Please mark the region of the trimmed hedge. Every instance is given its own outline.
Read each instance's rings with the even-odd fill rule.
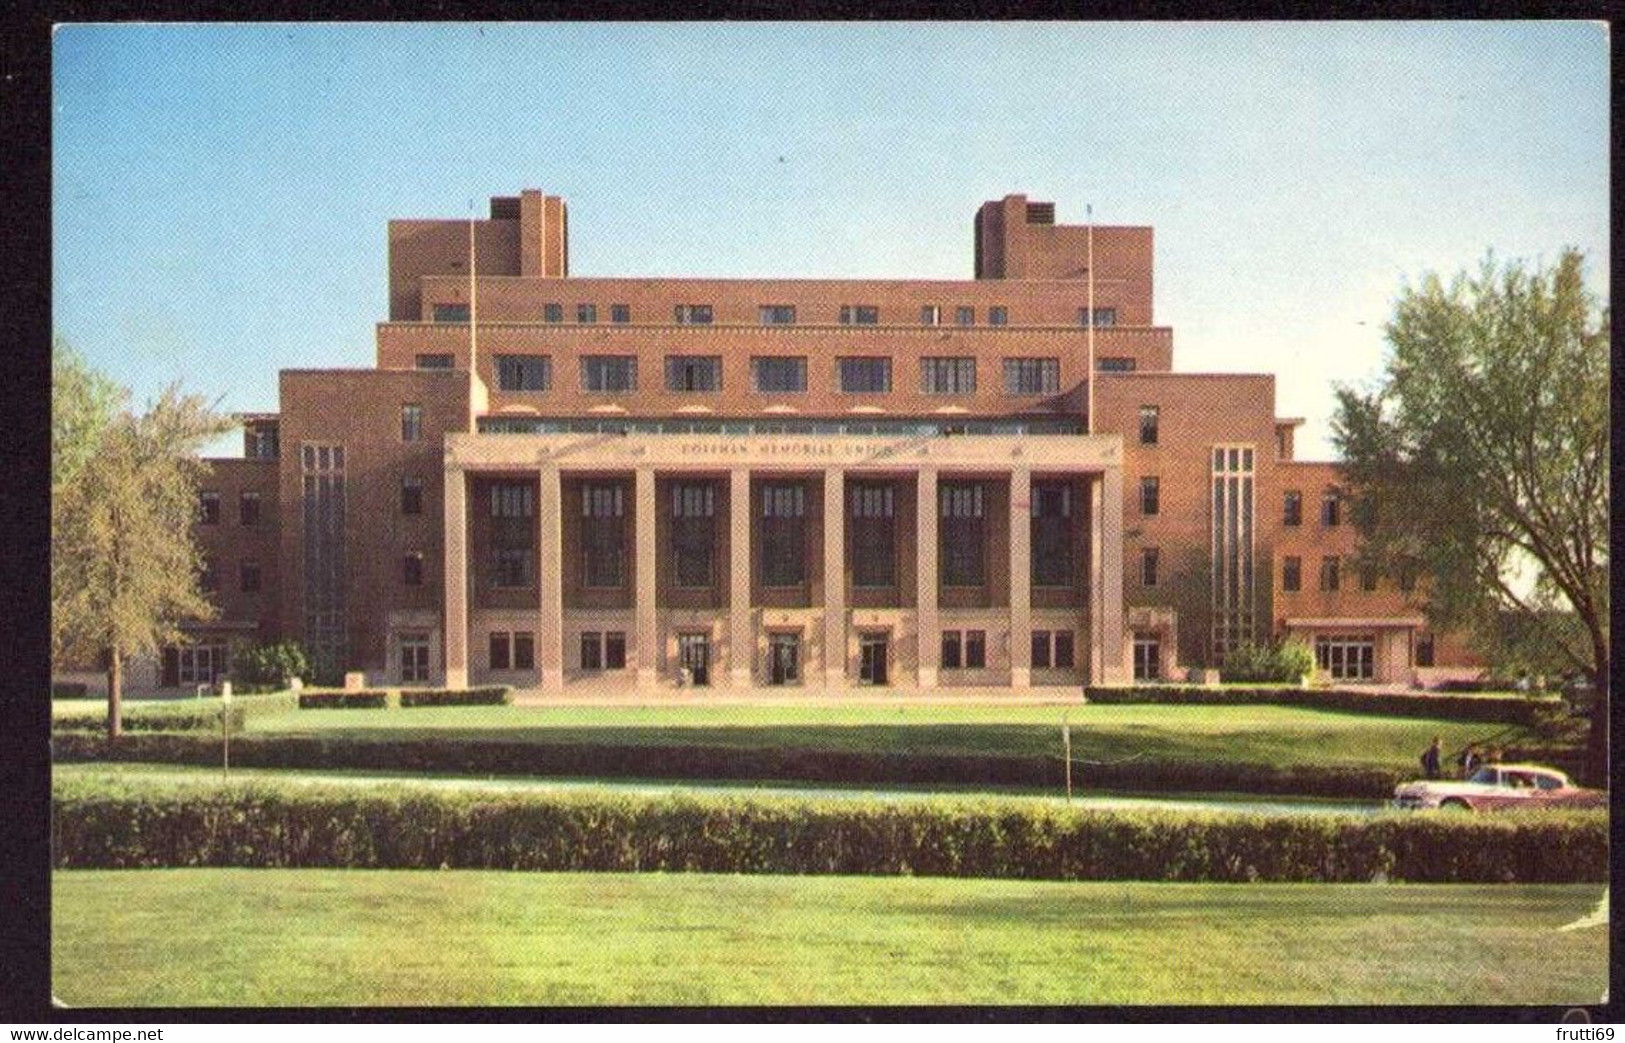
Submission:
[[[1267,704],[1359,713],[1521,725],[1532,725],[1541,713],[1561,709],[1561,701],[1520,696],[1424,695],[1339,689],[1312,689],[1296,687],[1258,687],[1230,688],[1193,685],[1146,685],[1127,687],[1085,687],[1086,700],[1106,704],[1159,704],[1242,705]]]
[[[400,693],[399,705],[404,708],[423,706],[459,706],[512,705],[514,692],[510,686],[487,686],[464,689],[403,689]]]
[[[88,684],[77,682],[51,682],[51,699],[84,699],[89,698]]]
[[[367,738],[341,734],[275,735],[248,733],[233,741],[232,762],[245,767],[304,769],[352,769],[480,775],[529,775],[734,780],[767,779],[851,783],[946,783],[1062,787],[1065,771],[1060,756],[992,756],[771,748],[544,743],[488,738]],[[1380,769],[1318,765],[1271,766],[1205,761],[1128,760],[1110,764],[1074,764],[1073,779],[1077,788],[1185,792],[1238,792],[1387,800],[1398,782],[1415,775]],[[62,734],[53,738],[53,756],[59,761],[110,760],[210,765],[219,763],[218,743],[197,735],[131,735],[112,745],[96,734]]]
[[[232,731],[240,731],[249,717],[262,714],[285,712],[295,707],[294,692],[278,692],[270,694],[234,697],[229,705],[217,697],[156,702],[125,703],[121,723],[125,732],[146,733],[220,731],[222,713],[228,713]],[[103,732],[107,726],[104,712],[52,717],[52,733]]]
[[[1569,813],[1463,818],[1436,815],[1290,816],[1091,810],[997,800],[807,800],[775,798],[467,793],[390,787],[362,791],[272,784],[111,787],[79,779],[55,789],[52,844],[56,869],[209,866],[828,874],[889,874],[1073,880],[1243,881],[1603,882],[1608,872],[1606,815]]]
[[[306,691],[299,694],[298,709],[384,709],[396,704],[395,694],[387,690],[339,690],[335,691]]]

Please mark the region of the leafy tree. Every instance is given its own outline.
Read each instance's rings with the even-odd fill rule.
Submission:
[[[293,678],[310,678],[310,663],[301,645],[295,641],[282,642],[262,644],[245,650],[234,657],[233,675],[247,687],[259,687],[278,689],[289,687]]]
[[[1354,493],[1370,506],[1358,516],[1366,555],[1388,571],[1416,569],[1428,579],[1418,595],[1433,627],[1466,629],[1488,645],[1504,638],[1510,625],[1527,641],[1532,635],[1595,686],[1586,774],[1598,786],[1606,781],[1609,665],[1608,503],[1609,485],[1609,313],[1585,287],[1583,256],[1569,248],[1549,270],[1487,259],[1476,276],[1458,275],[1447,285],[1433,274],[1402,293],[1385,331],[1391,348],[1384,372],[1372,390],[1340,388],[1333,434]]]
[[[197,455],[205,444],[232,426],[198,398],[169,387],[144,414],[106,409],[107,402],[123,402],[124,394],[71,355],[57,368],[63,383],[53,387],[53,428],[70,436],[53,454],[52,610],[54,652],[60,661],[107,657],[109,688],[108,731],[113,738],[121,733],[122,666],[128,658],[180,640],[179,621],[211,619],[215,609],[198,590],[202,559],[190,536],[197,511],[198,481],[206,466]]]

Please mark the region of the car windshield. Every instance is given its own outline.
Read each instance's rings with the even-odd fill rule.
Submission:
[[[1482,767],[1471,776],[1468,781],[1481,784],[1494,785],[1499,784],[1499,770],[1491,767]]]

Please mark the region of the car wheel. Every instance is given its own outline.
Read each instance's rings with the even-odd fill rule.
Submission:
[[[1450,798],[1441,802],[1440,807],[1441,811],[1460,814],[1461,813],[1470,813],[1473,809],[1467,802],[1458,798]]]

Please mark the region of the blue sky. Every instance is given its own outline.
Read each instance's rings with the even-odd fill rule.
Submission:
[[[969,278],[972,216],[978,203],[1015,191],[1056,202],[1059,222],[1081,223],[1088,202],[1101,222],[1155,226],[1157,322],[1174,327],[1176,370],[1277,373],[1279,415],[1307,416],[1299,456],[1327,457],[1333,382],[1371,379],[1383,360],[1382,324],[1405,281],[1476,265],[1486,253],[1549,261],[1567,244],[1589,252],[1593,285],[1606,293],[1608,246],[1608,39],[1597,23],[1288,24],[727,24],[68,26],[54,36],[54,328],[143,400],[174,378],[232,410],[274,410],[278,368],[372,365],[374,324],[387,314],[385,223],[393,217],[457,217],[530,186],[570,202],[572,274]]]

